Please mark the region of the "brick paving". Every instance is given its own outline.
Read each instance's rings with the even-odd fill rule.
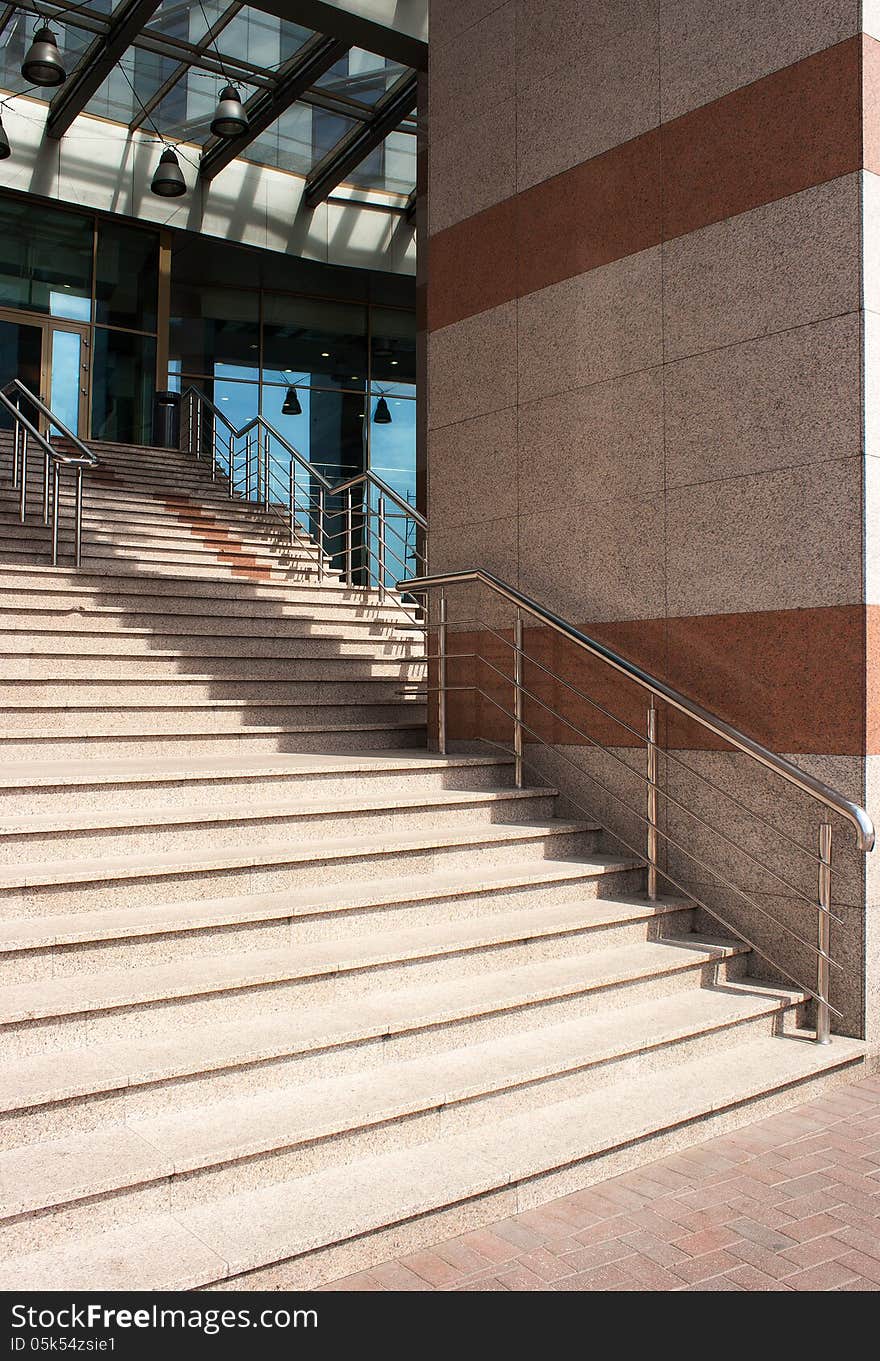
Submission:
[[[595,1290],[868,1291],[880,1289],[880,1075],[837,1089],[826,1096],[503,1221],[322,1287],[335,1291],[464,1290]]]

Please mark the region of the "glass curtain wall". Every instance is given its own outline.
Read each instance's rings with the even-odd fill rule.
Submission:
[[[88,327],[92,357],[91,437],[133,443],[150,442],[156,365],[159,236],[157,232],[24,200],[0,198],[0,307],[20,311],[25,322],[28,315],[82,323]]]
[[[301,527],[312,530],[320,478],[334,486],[371,468],[404,502],[415,505],[415,317],[413,309],[283,291],[262,285],[249,287],[242,280],[254,268],[253,257],[232,248],[212,249],[213,259],[194,266],[190,250],[173,259],[172,274],[169,386],[181,391],[192,385],[208,395],[237,431],[258,413],[296,450],[306,467],[291,462],[282,444],[269,438],[276,474],[269,489],[272,499],[286,504],[292,476]],[[389,496],[384,496],[386,580],[389,585],[414,567],[414,536],[406,516]],[[355,554],[361,575],[369,558],[375,575],[381,550],[379,537],[379,490],[354,489]],[[335,565],[342,563],[345,497],[328,499],[326,511]],[[256,496],[255,466],[246,467],[242,439],[236,464],[237,488]],[[207,282],[206,275],[231,282]]]

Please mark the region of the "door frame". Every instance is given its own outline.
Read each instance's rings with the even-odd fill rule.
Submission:
[[[88,439],[90,435],[91,394],[92,380],[92,347],[91,342],[92,328],[90,323],[29,312],[24,309],[0,308],[0,321],[33,327],[42,331],[40,377],[40,397],[46,405],[50,405],[53,337],[57,331],[78,334],[81,342],[81,357],[78,402],[79,420],[79,438]],[[40,417],[40,429],[46,425],[45,418]]]

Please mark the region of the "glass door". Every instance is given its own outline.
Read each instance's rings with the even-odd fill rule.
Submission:
[[[19,377],[35,394],[42,395],[44,388],[44,324],[38,321],[32,324],[21,320],[14,314],[0,313],[0,387],[4,386],[15,377]],[[0,405],[0,428],[11,429],[12,419],[6,408]],[[38,413],[30,404],[23,404],[22,408],[25,415],[36,425]]]
[[[66,323],[49,322],[49,404],[52,410],[73,434],[83,437],[87,434],[87,402],[89,387],[89,328]],[[53,428],[52,435],[61,433]]]

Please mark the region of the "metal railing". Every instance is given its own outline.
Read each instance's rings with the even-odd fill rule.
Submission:
[[[422,514],[370,469],[334,484],[260,414],[237,429],[209,397],[191,385],[181,394],[183,447],[196,458],[210,459],[212,477],[225,482],[230,496],[250,501],[276,517],[291,543],[301,534],[315,546],[319,580],[328,568],[339,571],[348,586],[376,587],[382,596],[395,589],[398,576],[427,570],[427,522]]]
[[[648,898],[657,899],[659,878],[708,912],[816,1003],[816,1042],[829,1043],[832,1017],[842,1013],[830,1003],[831,972],[842,968],[831,956],[831,923],[843,921],[832,909],[832,826],[826,817],[820,822],[816,852],[670,750],[658,747],[658,702],[670,707],[813,801],[851,823],[859,851],[867,854],[874,846],[874,825],[865,809],[772,751],[489,572],[477,569],[436,575],[401,579],[398,589],[416,596],[439,592],[437,615],[427,626],[437,634],[437,652],[430,650],[428,660],[436,663],[437,684],[428,688],[437,695],[438,746],[445,754],[448,740],[447,700],[452,691],[468,691],[490,704],[512,726],[510,743],[491,743],[513,752],[516,786],[522,787],[526,736],[534,743],[552,746],[524,717],[526,704],[537,709],[618,764],[643,788],[644,800],[640,811],[585,766],[561,755],[578,771],[626,811],[628,828],[634,820],[642,828],[643,844],[638,847],[607,821],[608,831],[646,864]],[[662,784],[658,770],[661,752],[666,762],[678,763],[693,779],[723,795],[767,830],[816,862],[816,894],[814,898],[770,866],[739,841],[695,811]],[[645,728],[641,731],[525,650],[522,617],[528,616],[640,688],[648,697]],[[815,941],[795,930],[720,870],[669,833],[660,825],[659,806],[661,800],[721,839],[729,850],[783,887],[786,894],[807,903],[816,913]],[[660,862],[660,842],[713,879],[751,912],[815,957],[815,984],[806,982],[720,911],[718,905]],[[447,590],[468,583],[478,584],[504,599],[514,610],[512,638],[480,619],[456,619],[457,629],[474,626],[513,654],[510,672],[476,650],[451,653]],[[523,681],[524,663],[578,699],[645,746],[645,764],[643,776],[607,744],[598,740]],[[450,683],[450,662],[467,661],[484,667],[497,688],[511,686],[513,703],[508,706],[475,679],[465,684]]]
[[[83,493],[83,472],[98,467],[98,458],[52,411],[49,406],[16,377],[0,389],[0,404],[11,416],[13,427],[13,487],[19,490],[19,518],[22,525],[26,521],[28,506],[28,466],[33,445],[43,452],[42,518],[45,526],[52,525],[52,566],[58,566],[61,490],[61,469],[68,467],[75,469],[73,517],[74,559],[76,567],[81,566],[82,548]],[[74,453],[51,444],[51,433],[56,430],[74,446]],[[22,409],[26,405],[37,413],[37,422],[42,417],[46,429],[42,432]]]

